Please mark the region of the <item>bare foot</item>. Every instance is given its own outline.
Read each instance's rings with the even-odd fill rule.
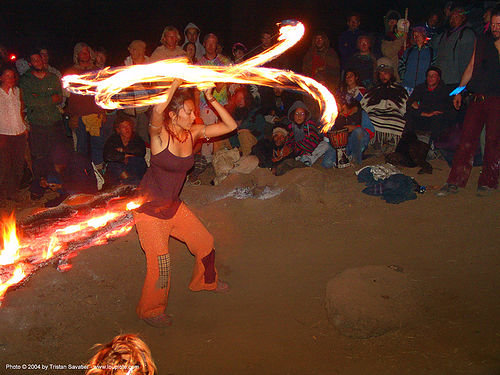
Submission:
[[[229,284],[223,281],[219,280],[217,284],[216,290],[215,288],[213,291],[213,292],[218,293],[225,293],[229,292],[231,288],[230,288]]]
[[[172,316],[164,313],[153,317],[145,318],[141,319],[147,324],[156,328],[164,328],[168,327],[172,325]]]

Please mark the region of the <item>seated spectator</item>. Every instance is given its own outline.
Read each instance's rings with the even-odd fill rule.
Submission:
[[[350,70],[346,70],[342,83],[337,91],[336,95],[337,99],[341,105],[344,104],[351,105],[355,102],[359,103],[362,99],[366,92],[366,87],[362,86],[359,75],[356,71]]]
[[[441,80],[441,72],[439,68],[434,67],[430,67],[427,72],[426,82],[417,86],[408,100],[406,104],[406,125],[401,139],[396,149],[395,153],[387,156],[387,161],[393,164],[398,164],[410,167],[420,166],[419,174],[426,173],[432,173],[432,165],[426,161],[427,154],[430,148],[430,143],[438,139],[439,137],[448,127],[451,109],[451,101],[446,88],[444,84]]]
[[[110,343],[103,345],[98,345],[99,350],[89,361],[88,368],[84,375],[155,375],[157,370],[149,348],[139,337],[133,334],[123,334],[115,337]]]
[[[50,190],[57,192],[59,196],[45,203],[45,207],[53,207],[58,205],[69,195],[78,193],[93,194],[98,191],[96,178],[92,164],[89,159],[82,155],[72,151],[66,144],[57,144],[52,147],[52,151],[50,157],[40,159],[33,161],[34,178],[30,190],[32,200],[37,200],[43,197],[45,191]]]
[[[435,57],[432,48],[426,44],[427,36],[425,27],[415,27],[412,31],[412,36],[415,44],[406,50],[400,60],[399,59],[398,71],[402,81],[402,85],[406,88],[410,96],[416,86],[425,82],[427,69],[434,63]]]
[[[18,190],[23,174],[24,158],[27,142],[27,128],[24,122],[21,110],[21,101],[20,90],[17,84],[17,71],[13,66],[3,65],[0,71],[0,112],[3,116],[0,116],[0,202],[3,198],[14,200],[18,199],[17,188]]]
[[[326,86],[331,90],[335,89],[338,85],[340,77],[340,64],[338,56],[334,49],[330,47],[330,43],[327,35],[323,32],[318,32],[313,35],[311,46],[305,55],[303,61],[303,73],[307,76],[319,81],[323,81],[325,86]],[[321,74],[321,78],[317,77]]]
[[[134,133],[134,122],[129,118],[117,118],[114,125],[115,133],[109,137],[104,146],[104,159],[107,163],[105,178],[107,185],[111,186],[119,184],[138,184],[142,178],[147,168],[144,157],[146,152],[145,142]]]
[[[317,150],[323,152],[315,152],[317,147],[323,139],[323,136],[320,134],[315,122],[311,120],[310,112],[306,105],[300,101],[296,101],[290,108],[288,112],[288,122],[287,129],[289,133],[289,138],[287,143],[293,151],[295,158],[310,167],[326,150]]]
[[[372,87],[374,83],[375,72],[376,64],[376,60],[374,56],[371,51],[372,40],[368,35],[363,35],[358,38],[357,44],[358,52],[353,55],[345,65],[345,71],[349,70],[356,71],[359,75],[360,80],[362,85],[368,89]]]
[[[261,93],[261,100],[262,112],[264,115],[267,122],[275,124],[282,123],[287,117],[288,110],[295,101],[298,100],[298,95],[292,91],[277,87],[260,87]]]
[[[378,85],[367,91],[361,102],[361,107],[368,115],[366,119],[370,121],[373,125],[375,130],[376,143],[381,147],[383,152],[392,152],[398,143],[405,126],[405,121],[404,117],[406,110],[406,102],[408,98],[408,92],[400,85],[395,83],[394,68],[389,59],[384,56],[377,61],[377,72],[379,81]]]
[[[252,149],[252,155],[258,156],[259,162],[259,167],[264,168],[272,168],[274,173],[278,165],[283,161],[294,156],[293,150],[287,142],[289,134],[287,130],[280,126],[276,126],[272,132],[272,139],[264,138],[258,141],[256,145]]]

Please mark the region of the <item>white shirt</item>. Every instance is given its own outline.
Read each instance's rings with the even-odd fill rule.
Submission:
[[[8,94],[0,87],[0,134],[5,135],[18,135],[26,131],[26,126],[21,116],[21,110],[20,91],[18,87],[9,90]]]

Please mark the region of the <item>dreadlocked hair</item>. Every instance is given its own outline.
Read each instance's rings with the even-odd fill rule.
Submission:
[[[135,334],[125,334],[116,336],[112,341],[107,344],[98,344],[94,346],[99,348],[98,352],[91,358],[88,364],[88,369],[85,375],[154,375],[157,370],[151,355],[151,352],[147,345]]]

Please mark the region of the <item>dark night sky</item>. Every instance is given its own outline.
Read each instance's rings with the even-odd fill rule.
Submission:
[[[265,26],[293,17],[303,22],[309,32],[318,29],[326,30],[331,39],[335,41],[338,35],[345,27],[345,15],[353,9],[365,15],[363,22],[365,31],[382,30],[382,17],[388,9],[396,9],[403,13],[405,7],[409,7],[409,19],[420,22],[432,8],[442,6],[444,0],[427,1],[421,0],[349,0],[283,1],[277,0],[255,1],[240,0],[182,1],[166,0],[162,1],[144,0],[140,1],[122,0],[1,0],[0,21],[3,27],[0,36],[0,43],[20,56],[32,47],[45,46],[51,50],[53,64],[62,69],[72,64],[72,48],[78,42],[83,41],[95,48],[101,46],[110,52],[110,65],[120,65],[127,54],[126,48],[132,39],[144,39],[148,44],[149,53],[158,45],[161,32],[166,25],[172,24],[182,30],[188,21],[194,22],[202,29],[202,33],[213,32],[222,37],[226,52],[233,42],[241,41],[251,48],[257,45],[259,31]],[[310,42],[308,33],[295,48],[296,56],[304,52]]]

